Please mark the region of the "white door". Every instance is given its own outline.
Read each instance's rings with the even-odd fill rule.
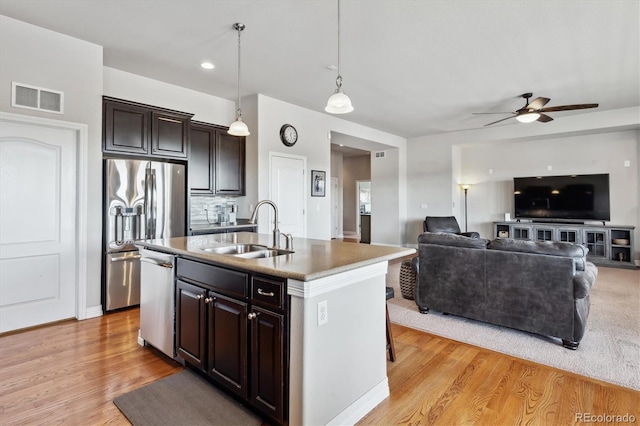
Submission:
[[[76,144],[77,134],[75,130],[1,121],[0,126],[0,332],[4,332],[74,317],[76,316],[76,264],[77,260],[76,243],[76,216],[77,212],[76,189]]]
[[[305,176],[306,162],[305,157],[271,153],[270,158],[270,199],[275,202],[278,207],[279,221],[279,230],[283,233],[290,233],[296,237],[306,237],[306,180]],[[273,217],[270,213],[270,220],[268,231],[273,230]]]
[[[338,219],[339,211],[339,196],[338,179],[332,176],[331,181],[331,238],[339,238],[339,223]]]

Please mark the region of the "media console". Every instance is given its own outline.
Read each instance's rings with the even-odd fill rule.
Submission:
[[[508,238],[537,241],[561,241],[582,244],[589,249],[588,259],[596,265],[635,269],[634,232],[635,226],[608,226],[596,224],[550,223],[508,221],[506,222],[494,222],[494,236]]]

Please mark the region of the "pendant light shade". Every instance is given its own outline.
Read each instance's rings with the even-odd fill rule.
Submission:
[[[229,134],[235,136],[246,136],[250,135],[249,129],[248,128],[246,124],[242,121],[242,117],[238,117],[237,120],[232,123],[229,128],[228,133]]]
[[[342,114],[352,112],[354,108],[349,97],[342,91],[341,86],[341,77],[338,75],[337,88],[334,94],[329,98],[326,106],[324,111],[334,114]]]
[[[343,114],[351,112],[355,109],[354,108],[349,97],[342,91],[342,78],[340,70],[341,55],[340,48],[340,0],[338,0],[338,52],[338,75],[336,79],[336,85],[337,87],[334,94],[329,98],[325,109],[326,112],[334,114]]]
[[[241,36],[241,32],[245,29],[245,25],[241,23],[235,23],[233,28],[237,30],[238,34],[238,64],[237,71],[238,69],[237,82],[237,103],[236,120],[229,126],[228,134],[235,136],[246,136],[250,135],[247,125],[243,122],[242,117],[241,103],[240,96],[240,78],[241,64],[240,60],[241,54],[240,46]]]

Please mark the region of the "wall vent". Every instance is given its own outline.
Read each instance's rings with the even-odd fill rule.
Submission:
[[[64,103],[64,93],[59,91],[32,86],[20,83],[12,82],[12,101],[11,106],[15,107],[31,109],[47,112],[62,114]]]
[[[374,158],[378,159],[386,157],[385,156],[386,151],[376,151],[375,154]]]

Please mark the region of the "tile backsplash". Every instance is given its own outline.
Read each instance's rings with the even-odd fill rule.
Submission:
[[[222,206],[229,203],[237,203],[235,198],[200,196],[191,196],[191,204],[190,219],[192,225],[212,223],[217,223],[217,217],[215,217],[216,206]],[[208,212],[208,221],[207,219],[207,210]]]

